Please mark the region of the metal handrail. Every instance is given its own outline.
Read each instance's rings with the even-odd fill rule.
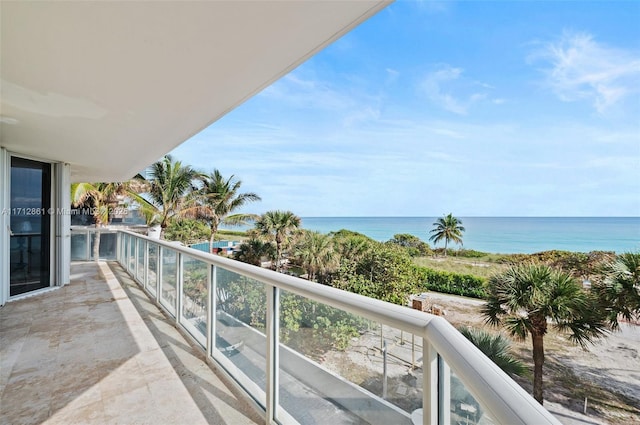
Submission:
[[[386,325],[423,337],[425,346],[424,353],[424,394],[433,392],[428,386],[438,381],[428,378],[428,352],[429,344],[442,357],[470,392],[496,422],[504,424],[560,424],[559,421],[443,318],[404,307],[298,278],[161,240],[155,239],[125,230],[119,230],[119,233],[132,236],[184,254],[213,266],[217,266],[272,286],[367,318]],[[425,425],[430,424],[434,414],[429,412],[437,411],[437,406],[426,406],[429,397],[425,396],[425,414],[422,421]]]

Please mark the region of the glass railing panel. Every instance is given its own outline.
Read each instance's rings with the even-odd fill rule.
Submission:
[[[162,260],[161,285],[161,293],[160,302],[169,312],[175,316],[176,311],[177,283],[177,266],[178,256],[176,251],[166,247],[162,247]]]
[[[147,288],[154,296],[157,292],[158,278],[157,272],[158,262],[158,246],[153,243],[149,243],[148,252]]]
[[[216,266],[216,321],[215,325],[216,333],[214,355],[225,368],[232,371],[239,383],[260,403],[264,403],[264,392],[266,385],[266,339],[265,334],[266,312],[266,294],[265,285],[258,281],[224,269]]]
[[[181,318],[181,322],[185,327],[203,347],[206,347],[207,321],[208,317],[207,310],[209,271],[210,265],[187,255],[183,255],[183,292]]]
[[[422,407],[422,380],[411,366],[411,336],[399,331],[345,311],[286,292],[281,290],[280,307],[280,347],[279,394],[280,406],[299,423],[333,423],[410,424],[411,412]],[[421,340],[415,342],[415,365],[423,359],[419,347]],[[285,421],[285,417],[279,416],[278,420]]]
[[[121,239],[121,260],[124,266],[126,267],[126,260],[128,257],[128,243],[130,236],[125,234],[124,233]]]
[[[100,258],[104,260],[116,260],[116,255],[118,240],[118,234],[114,232],[101,232],[100,239]]]
[[[443,359],[439,356],[439,371],[441,378],[441,382],[445,382],[445,387],[440,386],[444,391],[441,397],[442,411],[449,411],[449,417],[442,418],[444,423],[454,425],[461,424],[478,425],[491,425],[495,423],[483,407],[471,394],[457,375],[451,370]],[[448,384],[449,390],[445,389]]]
[[[87,261],[89,258],[87,238],[87,233],[85,232],[75,233],[77,232],[72,232],[71,235],[70,246],[71,244],[71,261]]]
[[[130,245],[132,238],[132,236],[128,235],[127,236],[124,243],[125,243],[125,256],[124,260],[125,264],[128,270],[130,264],[129,260],[130,254]]]
[[[97,243],[99,244],[98,249],[99,260],[116,260],[117,242],[117,233],[111,232],[97,231],[93,229],[89,231],[90,236],[89,257],[91,260],[95,260],[94,249],[96,243],[96,239],[99,239]]]
[[[144,258],[146,247],[146,241],[141,239],[137,239],[137,256],[136,279],[143,284],[144,281],[144,272],[145,274],[144,265]]]
[[[128,270],[132,273],[136,272],[135,271],[135,264],[136,240],[138,239],[133,236],[130,236],[128,242],[128,258],[127,262],[128,266]]]
[[[122,265],[124,257],[125,257],[125,242],[128,235],[124,234],[125,233],[120,233],[119,243],[119,247],[118,260],[121,264]]]

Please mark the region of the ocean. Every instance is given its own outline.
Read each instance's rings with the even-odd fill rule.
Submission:
[[[619,253],[630,251],[640,251],[640,217],[459,217],[466,230],[463,234],[464,248],[493,253],[533,253],[548,250],[561,250],[581,252],[587,252],[595,250],[612,251]],[[394,234],[405,233],[414,235],[433,246],[428,239],[436,217],[302,217],[302,228],[326,233],[346,229],[361,233],[379,241],[386,241],[392,238]],[[442,241],[437,247],[443,247]]]

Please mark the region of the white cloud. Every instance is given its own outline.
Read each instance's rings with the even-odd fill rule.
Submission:
[[[387,76],[385,82],[385,84],[389,85],[393,84],[397,82],[400,76],[400,72],[396,69],[391,68],[387,68],[385,69]]]
[[[354,106],[354,100],[350,97],[338,91],[330,84],[321,80],[300,77],[295,72],[287,75],[280,80],[261,92],[260,96],[278,100],[292,105],[299,108],[328,110],[332,111],[339,110],[343,110]]]
[[[463,68],[455,68],[445,64],[435,71],[429,74],[421,83],[420,87],[427,96],[431,102],[446,110],[459,115],[466,115],[470,106],[486,98],[486,94],[482,93],[473,93],[469,95],[456,97],[451,91],[455,86],[459,86],[461,81],[463,86],[467,83],[461,77],[463,73]],[[476,82],[471,85],[478,85]]]
[[[640,55],[636,52],[632,52],[607,46],[594,40],[593,36],[586,33],[565,32],[558,40],[545,44],[542,49],[537,50],[529,57],[529,61],[544,60],[551,66],[543,70],[547,76],[546,82],[561,100],[566,101],[589,100],[600,113],[624,98],[640,90]]]

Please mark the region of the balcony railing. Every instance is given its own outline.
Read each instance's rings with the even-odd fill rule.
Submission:
[[[265,412],[265,423],[349,423],[366,422],[374,424],[560,424],[553,416],[442,318],[177,245],[126,231],[117,231],[117,260],[147,292],[204,350],[208,358],[224,370]]]
[[[99,228],[84,226],[72,226],[71,231],[71,261],[88,261],[95,260],[93,250],[95,239],[98,233],[100,235],[99,252],[99,259],[108,260],[116,260],[118,235],[116,229]]]

